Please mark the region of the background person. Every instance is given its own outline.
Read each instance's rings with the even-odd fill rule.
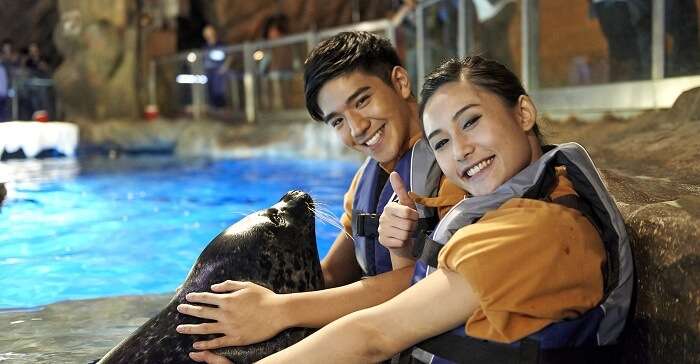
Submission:
[[[207,91],[208,101],[210,105],[216,108],[224,107],[226,102],[225,98],[226,94],[226,82],[225,65],[226,55],[223,49],[223,45],[219,41],[216,29],[211,25],[206,25],[202,31],[202,36],[206,43],[204,49],[204,63],[205,73],[207,77]]]
[[[8,116],[8,108],[10,99],[9,98],[10,82],[8,73],[6,70],[4,65],[0,62],[0,122],[7,120]]]
[[[593,14],[598,18],[601,29],[607,41],[608,47],[609,81],[619,81],[644,79],[650,77],[651,63],[651,4],[649,0],[591,0]]]

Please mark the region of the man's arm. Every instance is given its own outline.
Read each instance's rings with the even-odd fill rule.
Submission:
[[[343,230],[341,230],[325,257],[321,262],[322,271],[325,284],[325,288],[330,288],[345,285],[359,280],[362,275],[362,271],[356,259],[354,245],[352,238]]]
[[[356,363],[379,362],[421,341],[454,328],[465,322],[468,317],[478,306],[478,299],[468,282],[460,274],[444,269],[440,269],[384,304],[353,313],[333,322],[295,345],[260,361],[259,363],[296,363],[300,361],[307,363],[322,363],[333,362]]]

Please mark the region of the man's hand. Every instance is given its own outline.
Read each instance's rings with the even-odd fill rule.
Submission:
[[[225,336],[206,341],[199,341],[194,343],[194,348],[200,350],[207,350],[230,346],[238,346],[247,345],[267,340],[286,328],[285,317],[283,312],[284,302],[281,297],[268,289],[250,282],[225,281],[211,286],[213,293],[204,292],[187,294],[186,298],[189,302],[206,304],[216,306],[211,307],[187,304],[181,304],[176,308],[180,313],[217,321],[212,323],[192,324],[179,325],[176,329],[178,333],[189,334],[221,334]]]
[[[405,260],[412,261],[412,257],[411,252],[414,233],[419,216],[414,202],[409,196],[400,176],[397,172],[392,172],[389,177],[390,182],[394,191],[399,198],[399,202],[391,202],[387,204],[379,220],[378,237],[379,242],[390,250],[392,254],[392,262],[396,263],[395,257]],[[394,269],[399,268],[394,264]],[[408,264],[399,264],[403,266]]]

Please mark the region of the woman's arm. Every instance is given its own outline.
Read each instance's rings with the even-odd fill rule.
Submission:
[[[260,361],[259,363],[296,363],[302,361],[306,363],[322,363],[333,362],[362,363],[382,361],[403,350],[421,341],[454,328],[464,323],[469,316],[477,307],[479,302],[471,287],[465,279],[457,273],[442,268],[386,303],[350,314],[326,326],[297,344]]]

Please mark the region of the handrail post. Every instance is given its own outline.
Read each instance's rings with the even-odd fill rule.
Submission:
[[[246,121],[250,123],[254,122],[256,118],[256,103],[255,80],[255,65],[253,56],[254,50],[251,43],[247,42],[243,44],[244,68],[244,72],[243,81],[245,97],[245,111]]]
[[[416,7],[416,56],[417,86],[417,90],[421,90],[423,85],[424,79],[426,73],[425,46],[425,41],[424,37],[425,33],[424,25],[424,9],[420,2]]]
[[[467,21],[466,0],[459,0],[458,5],[458,32],[457,43],[458,41],[457,54],[459,59],[464,59],[467,54],[468,44],[467,25]]]
[[[156,72],[157,68],[155,60],[150,60],[149,65],[149,69],[148,92],[148,105],[156,105],[157,103],[156,89],[157,85],[156,80]]]
[[[664,78],[665,58],[664,50],[665,36],[665,0],[656,0],[652,2],[652,29],[651,48],[652,52],[651,57],[651,78],[654,80],[658,80]]]
[[[521,0],[521,33],[522,47],[521,51],[522,59],[521,77],[523,81],[525,89],[531,92],[539,89],[539,64],[538,60],[539,42],[539,0]]]

